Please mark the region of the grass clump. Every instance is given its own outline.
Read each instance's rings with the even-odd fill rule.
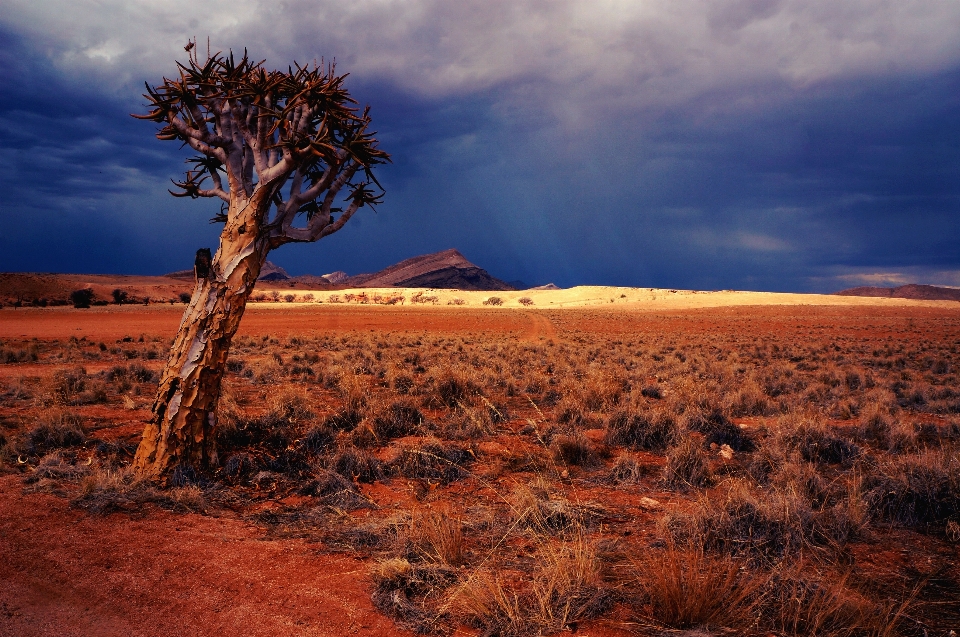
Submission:
[[[669,413],[664,410],[658,410],[644,413],[623,410],[615,412],[607,421],[605,434],[607,443],[611,445],[624,446],[633,449],[653,451],[664,451],[678,439],[678,432],[675,421]]]
[[[708,459],[701,446],[694,439],[687,437],[678,444],[668,450],[662,476],[665,484],[673,488],[683,490],[701,488],[708,486],[713,482],[713,475],[709,465]]]

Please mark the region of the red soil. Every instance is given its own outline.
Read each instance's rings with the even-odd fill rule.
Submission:
[[[316,305],[287,307],[272,304],[264,306],[250,305],[245,312],[239,335],[291,335],[311,333],[356,332],[426,331],[444,333],[482,332],[495,333],[525,332],[538,333],[547,329],[536,326],[544,320],[532,312],[489,309],[407,308],[391,306],[352,306]],[[184,305],[97,307],[81,310],[70,308],[0,308],[0,338],[19,338],[62,339],[70,337],[107,340],[143,334],[174,337],[184,310]]]
[[[24,495],[21,475],[0,476],[0,635],[408,635],[372,608],[366,562],[351,554],[332,554],[304,540],[268,537],[263,529],[225,513],[214,516],[172,514],[153,507],[137,518],[123,513],[102,517],[71,509],[66,499],[46,494]],[[528,340],[546,339],[579,330],[610,335],[676,332],[717,333],[719,348],[726,334],[748,332],[760,338],[776,335],[799,338],[857,330],[860,335],[893,336],[914,317],[923,320],[931,337],[957,333],[957,313],[939,308],[772,307],[644,312],[577,310],[544,311],[446,308],[346,307],[318,305],[293,307],[248,307],[241,334],[286,336],[300,334],[363,332],[407,332],[509,334]],[[173,337],[184,306],[147,307],[0,309],[0,338],[66,339],[72,336],[108,341],[141,334]],[[112,415],[116,434],[135,437],[147,412],[141,409]],[[51,364],[0,365],[0,375],[49,375]],[[581,626],[582,633],[593,635],[629,634],[608,625]],[[623,502],[625,508],[635,509],[636,502]]]
[[[406,635],[372,608],[363,564],[351,555],[321,554],[302,540],[265,541],[264,531],[234,518],[170,514],[157,509],[138,519],[120,513],[102,518],[69,509],[65,499],[42,494],[23,497],[20,477],[7,476],[0,479],[0,621],[0,636],[260,635]]]

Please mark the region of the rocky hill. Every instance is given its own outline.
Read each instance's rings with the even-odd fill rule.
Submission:
[[[258,281],[284,281],[292,278],[283,268],[267,260],[261,269]],[[192,269],[173,272],[163,275],[168,278],[185,279],[193,280],[194,276],[194,270]]]
[[[492,276],[487,272],[469,261],[455,249],[448,249],[440,252],[414,257],[388,267],[376,273],[354,275],[340,281],[340,285],[348,287],[416,287],[473,290],[505,291],[514,289],[511,285]]]
[[[883,287],[871,287],[867,286],[848,289],[834,293],[835,295],[886,298],[901,298],[919,300],[955,300],[960,301],[960,289],[918,284],[910,284],[891,288]]]

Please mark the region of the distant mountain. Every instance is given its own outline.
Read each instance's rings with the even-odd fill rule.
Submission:
[[[269,261],[266,261],[261,269],[258,280],[265,281],[278,281],[287,280],[292,278],[283,268],[274,264]]]
[[[307,275],[292,277],[281,267],[266,261],[257,280],[266,283],[283,283],[283,287],[314,287],[323,289],[329,286],[344,287],[415,287],[494,291],[505,291],[517,289],[517,287],[496,278],[469,261],[455,249],[414,257],[388,267],[376,273],[349,276],[341,270],[321,276]],[[193,270],[183,270],[163,275],[169,278],[192,281],[194,276]]]
[[[487,272],[469,261],[455,249],[448,249],[440,252],[414,257],[388,267],[376,273],[355,275],[342,280],[339,284],[351,287],[414,287],[495,291],[506,291],[514,289],[511,285],[492,276]]]
[[[332,284],[339,284],[348,279],[349,277],[346,272],[342,271],[337,271],[329,274],[322,275],[322,277]]]
[[[833,294],[847,296],[875,297],[884,298],[900,298],[920,300],[953,300],[960,301],[960,289],[918,284],[910,284],[892,288],[880,287],[857,287],[837,292]]]
[[[258,281],[282,281],[291,279],[290,275],[281,267],[276,265],[269,261],[266,261],[261,269]],[[194,273],[193,269],[173,272],[163,275],[164,277],[179,279],[194,279]]]

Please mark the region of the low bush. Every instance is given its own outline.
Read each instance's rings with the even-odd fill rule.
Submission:
[[[466,475],[464,469],[476,458],[469,448],[443,444],[435,439],[428,439],[418,444],[402,447],[398,456],[387,467],[388,473],[401,477],[419,479],[446,484],[460,479]]]
[[[581,434],[568,435],[558,434],[551,437],[550,449],[556,461],[568,466],[592,466],[598,464],[599,458],[593,446],[587,438]]]
[[[694,409],[684,413],[684,422],[686,430],[698,432],[704,435],[704,444],[729,445],[734,452],[747,452],[755,450],[755,444],[746,432],[728,419],[720,409]]]
[[[909,526],[941,525],[952,519],[960,518],[960,459],[954,452],[925,451],[919,454],[884,459],[879,462],[876,470],[865,479],[865,498],[879,519]]]
[[[664,483],[671,487],[683,490],[708,486],[712,483],[713,477],[706,455],[699,444],[687,436],[675,446],[670,448],[667,453],[667,461],[664,467],[662,475]]]
[[[423,414],[415,407],[409,404],[401,402],[394,402],[382,409],[377,411],[372,419],[372,429],[375,435],[381,440],[385,440],[412,435],[418,433],[424,421]]]
[[[375,456],[350,444],[341,443],[335,452],[324,460],[324,467],[356,482],[369,483],[381,479],[384,475],[383,465]]]
[[[607,444],[651,451],[663,451],[676,441],[679,433],[675,422],[671,415],[664,410],[659,410],[641,413],[627,410],[620,410],[615,413],[607,420],[605,436]]]
[[[95,295],[92,289],[82,289],[71,292],[70,299],[75,308],[85,309],[90,307]]]
[[[17,453],[21,453],[28,456],[39,457],[60,449],[75,447],[85,443],[86,435],[82,427],[80,418],[74,414],[53,407],[42,413],[37,423],[20,441],[16,448]]]

